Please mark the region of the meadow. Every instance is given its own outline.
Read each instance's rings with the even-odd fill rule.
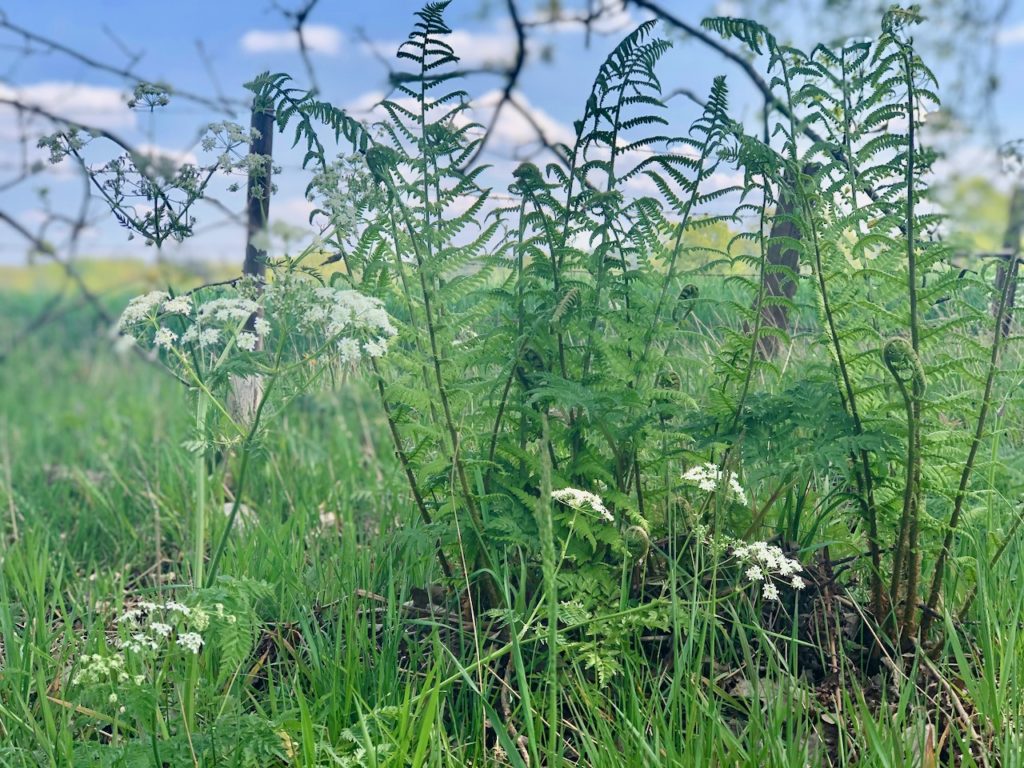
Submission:
[[[726,79],[717,79],[696,123],[681,130],[659,118],[658,60],[669,45],[649,23],[624,37],[582,98],[576,143],[545,169],[524,162],[507,181],[510,201],[493,202],[470,164],[482,136],[466,118],[441,3],[423,9],[399,56],[410,68],[372,131],[281,74],[265,73],[247,86],[284,135],[307,149],[311,196],[326,227],[307,249],[263,256],[260,269],[225,280],[118,265],[90,267],[101,304],[75,303],[24,334],[49,299],[32,276],[0,294],[0,450],[4,537],[0,560],[0,761],[3,765],[206,766],[808,766],[1024,765],[1024,601],[1019,499],[1023,472],[1020,334],[1011,310],[1019,236],[1006,238],[1010,261],[972,255],[958,268],[929,188],[932,154],[917,135],[937,85],[913,47],[914,10],[888,12],[875,39],[798,52],[752,21],[709,19],[704,27],[760,56],[776,100],[765,135],[751,135],[730,117]],[[108,204],[125,227],[153,241],[187,236],[201,172],[137,168],[131,155],[107,173]],[[266,159],[235,156],[256,136],[211,125],[212,167],[258,174]],[[57,158],[87,156],[90,141],[68,132],[48,140]],[[139,214],[126,188],[154,196],[158,214]],[[737,189],[708,183],[727,166],[742,176]],[[642,176],[658,191],[651,197],[628,184]]]

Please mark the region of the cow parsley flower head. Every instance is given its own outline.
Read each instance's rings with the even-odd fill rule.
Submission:
[[[106,656],[98,654],[84,654],[78,660],[78,668],[71,680],[72,685],[82,685],[108,683],[123,683],[129,681],[130,677],[125,670],[126,665],[124,657],[119,654]]]
[[[249,317],[259,310],[259,306],[254,300],[246,298],[222,297],[204,303],[199,307],[198,314],[199,319],[213,319],[222,323],[233,321],[237,323],[248,321]]]
[[[115,623],[119,634],[116,645],[126,653],[150,658],[179,649],[197,655],[204,644],[203,633],[214,620],[229,624],[235,623],[236,619],[234,615],[226,613],[223,604],[217,604],[215,610],[208,610],[201,604],[189,605],[173,600],[162,603],[140,601],[127,608]]]
[[[337,346],[337,357],[340,363],[345,364],[353,363],[359,360],[361,355],[359,343],[357,340],[350,338],[343,338],[338,341]]]
[[[202,636],[196,632],[187,632],[179,635],[177,641],[178,645],[188,650],[193,654],[198,654],[203,642]]]
[[[696,486],[701,490],[711,494],[720,488],[724,488],[727,494],[732,495],[741,505],[748,505],[748,499],[735,473],[723,470],[713,463],[706,463],[689,468],[683,475],[682,479],[685,483]]]
[[[565,488],[552,491],[552,498],[574,509],[580,510],[589,509],[599,514],[603,521],[613,523],[614,518],[610,511],[606,508],[601,498],[590,492],[572,488]]]
[[[124,331],[152,316],[157,308],[169,298],[169,293],[162,291],[154,291],[132,298],[121,315],[118,324],[119,330]]]
[[[380,299],[352,290],[319,285],[296,277],[285,277],[268,285],[265,294],[266,304],[271,316],[278,315],[293,317],[297,330],[323,345],[325,355],[334,357],[341,364],[354,364],[365,357],[378,358],[386,353],[388,341],[398,333]]]
[[[207,328],[201,330],[198,334],[198,342],[200,347],[205,347],[218,344],[220,340],[220,330],[215,328]]]
[[[749,564],[745,571],[748,582],[763,582],[762,596],[766,599],[777,600],[779,593],[775,581],[784,581],[795,590],[804,589],[805,581],[795,574],[802,571],[803,567],[798,560],[786,556],[782,549],[763,541],[748,543],[735,542],[732,547],[732,556],[742,563]]]
[[[238,334],[236,338],[236,346],[244,351],[252,352],[256,349],[258,338],[254,333],[243,331]]]
[[[166,313],[170,314],[187,315],[191,313],[192,307],[192,298],[188,295],[180,295],[164,302],[161,309]]]
[[[176,333],[165,327],[161,327],[156,332],[154,336],[154,344],[158,347],[167,349],[171,348],[178,337]]]

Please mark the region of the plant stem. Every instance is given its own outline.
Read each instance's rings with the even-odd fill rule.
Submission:
[[[205,441],[208,405],[208,400],[203,392],[198,392],[196,407],[196,430],[201,447],[194,455],[194,484],[193,535],[193,587],[198,590],[203,584],[206,524],[206,485],[207,477]]]
[[[1008,276],[1004,282],[995,319],[994,336],[991,348],[985,386],[974,433],[962,473],[944,538],[936,564],[922,621],[921,630],[923,638],[931,627],[932,615],[938,603],[943,584],[945,565],[950,553],[954,534],[959,524],[970,478],[973,471],[975,459],[983,437],[994,386],[1002,340],[1002,324],[1013,282]],[[1013,253],[1016,259],[1018,250],[1014,248]]]
[[[397,456],[405,474],[422,520],[428,526],[432,524],[432,519],[419,488],[416,478],[398,432],[397,426],[387,398],[382,376],[375,360],[371,360],[377,384],[378,390]],[[438,539],[435,545],[437,556],[445,576],[449,578],[453,578],[453,571]]]
[[[917,601],[916,595],[920,576],[920,554],[918,548],[918,536],[921,507],[921,402],[924,391],[924,381],[918,376],[914,376],[911,385],[910,415],[913,421],[913,430],[909,437],[912,441],[908,448],[908,475],[910,482],[908,493],[911,499],[907,545],[907,570],[906,599],[901,627],[901,636],[907,637],[914,633],[914,613]],[[906,226],[908,270],[909,318],[912,349],[920,361],[920,336],[917,285],[917,255],[915,249],[915,156],[916,148],[915,98],[912,43],[907,43],[904,53],[907,94],[908,142],[906,172],[907,199]],[[893,579],[900,578],[894,570]]]
[[[548,648],[547,689],[548,696],[547,709],[549,729],[549,755],[557,754],[558,737],[558,688],[557,684],[558,670],[558,592],[556,576],[555,548],[551,504],[552,481],[550,460],[548,460],[550,440],[548,419],[544,416],[542,422],[542,444],[540,453],[541,471],[541,493],[537,508],[539,530],[541,535],[542,569],[547,611]]]
[[[754,308],[754,324],[751,334],[751,348],[740,395],[738,399],[731,429],[736,429],[742,416],[742,412],[748,393],[756,363],[763,316],[763,307],[767,286],[767,250],[765,246],[765,226],[769,187],[767,177],[762,176],[764,195],[761,205],[759,221],[759,234],[758,241],[760,246],[759,283],[758,292]]]

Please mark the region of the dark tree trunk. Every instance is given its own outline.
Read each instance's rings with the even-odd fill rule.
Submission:
[[[790,194],[782,193],[773,219],[766,259],[765,292],[762,311],[762,327],[789,331],[788,303],[795,296],[799,271],[799,253],[792,242],[800,239],[800,230],[793,218],[794,202]],[[779,340],[775,334],[761,334],[757,341],[759,353],[764,360],[774,357],[778,352]]]
[[[1008,253],[1005,261],[998,265],[996,279],[996,297],[992,311],[998,311],[999,299],[1002,294],[1006,279],[1012,280],[1007,297],[1003,320],[1000,329],[1004,337],[1008,336],[1011,330],[1018,272],[1021,236],[1024,231],[1024,186],[1015,186],[1011,199],[1008,224],[1003,241],[1004,250]]]
[[[266,252],[256,247],[253,241],[255,236],[266,229],[269,216],[269,208],[272,185],[272,168],[273,136],[275,124],[273,112],[262,108],[260,104],[255,104],[251,115],[251,126],[259,135],[251,141],[249,152],[251,156],[259,156],[264,159],[250,170],[247,189],[247,243],[243,270],[244,274],[262,277],[265,273],[266,265]]]

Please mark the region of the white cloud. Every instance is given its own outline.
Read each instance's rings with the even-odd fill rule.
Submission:
[[[455,29],[446,39],[460,59],[463,67],[511,67],[515,60],[517,49],[516,36],[511,32],[496,31],[492,32],[474,32],[463,29]]]
[[[571,144],[575,136],[572,129],[542,109],[530,103],[524,95],[518,94],[515,99],[522,109],[506,103],[493,129],[490,140],[492,148],[500,146],[514,150],[529,146],[536,146],[539,140],[537,128],[541,130],[549,142]],[[486,126],[490,124],[495,110],[501,99],[502,92],[496,89],[484,94],[472,103],[470,113],[473,120]]]
[[[273,202],[271,210],[273,219],[279,220],[296,227],[301,227],[308,232],[310,226],[309,217],[317,205],[303,197],[293,197]]]
[[[491,68],[502,69],[511,67],[514,63],[517,51],[517,39],[511,29],[479,32],[462,29],[455,29],[443,39],[454,49],[455,54],[459,57],[461,66],[467,68]],[[392,61],[400,44],[396,41],[375,41],[363,45],[364,50]]]
[[[377,119],[383,116],[383,112],[379,110],[378,105],[386,96],[384,92],[377,90],[364,93],[344,105],[345,110],[349,113],[359,117],[370,117]]]
[[[949,183],[959,179],[980,176],[985,178],[999,188],[1007,188],[1012,178],[1002,170],[998,152],[991,148],[961,140],[956,142],[948,142],[936,148],[945,153],[933,164],[933,176],[937,181]]]
[[[737,0],[719,0],[714,6],[713,11],[713,15],[718,16],[736,17],[742,14],[742,7]]]
[[[193,152],[185,150],[179,150],[146,143],[135,146],[136,153],[140,154],[154,162],[158,161],[167,160],[172,162],[177,166],[181,166],[187,164],[197,165],[198,161],[197,157]]]
[[[61,81],[45,81],[32,84],[17,86],[0,85],[0,98],[16,100],[30,106],[34,106],[68,120],[81,122],[92,127],[111,129],[133,127],[136,123],[136,114],[127,107],[123,91],[117,88]],[[13,114],[9,109],[5,114],[13,121]],[[6,135],[8,125],[4,125],[0,130]]]
[[[1000,30],[997,34],[997,41],[999,45],[1006,46],[1018,45],[1024,43],[1024,23],[1020,23]]]
[[[544,110],[534,105],[522,94],[516,94],[516,101],[521,109],[509,103],[504,106],[492,131],[487,146],[488,154],[522,157],[526,150],[536,150],[540,144],[537,128],[541,130],[548,142],[571,144],[575,136],[571,127],[555,118]],[[473,100],[458,121],[463,126],[468,122],[474,122],[486,127],[490,125],[502,96],[502,90],[494,89]],[[387,119],[387,113],[378,103],[386,96],[379,91],[370,91],[352,100],[345,105],[346,110],[369,123]],[[416,112],[417,108],[413,100],[405,97],[391,99],[398,104]]]
[[[249,30],[242,37],[240,42],[242,49],[249,53],[269,53],[298,51],[300,47],[298,33],[294,30]],[[343,40],[340,30],[332,26],[311,24],[303,27],[303,38],[309,51],[334,56],[340,53]]]

